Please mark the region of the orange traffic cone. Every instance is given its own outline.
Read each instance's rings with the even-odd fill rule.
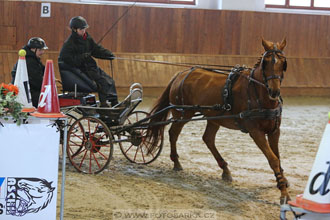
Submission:
[[[26,51],[22,49],[19,52],[19,59],[17,65],[16,75],[15,78],[14,85],[18,87],[19,91],[18,95],[17,96],[17,101],[23,105],[22,113],[23,112],[34,112],[36,109],[32,106],[32,102],[30,90],[29,81],[28,75],[26,61],[25,59]]]
[[[55,78],[53,62],[52,60],[47,60],[46,63],[45,73],[44,75],[41,92],[39,99],[38,107],[37,112],[32,113],[30,114],[37,117],[52,118],[58,118],[65,117],[67,116],[60,112],[59,102],[57,90],[55,82]]]
[[[298,195],[295,201],[289,201],[288,203],[293,206],[299,207],[304,209],[310,211],[317,213],[330,213],[330,156],[330,114],[329,112],[329,120],[322,137],[316,157],[303,195]]]

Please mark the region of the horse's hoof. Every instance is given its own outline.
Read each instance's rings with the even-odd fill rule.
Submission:
[[[172,169],[175,171],[180,171],[184,169],[180,166],[176,166]]]
[[[222,181],[223,179],[226,183],[227,182],[231,183],[233,181],[232,177],[230,173],[229,174],[224,172],[222,174]]]
[[[291,200],[290,196],[283,196],[285,197],[280,197],[280,205],[288,204],[286,203]]]
[[[286,187],[289,188],[290,186],[290,184],[287,180]]]

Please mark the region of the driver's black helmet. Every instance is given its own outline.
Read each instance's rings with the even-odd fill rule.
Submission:
[[[27,46],[30,48],[47,49],[48,49],[48,48],[45,42],[42,38],[38,37],[33,37],[28,41]]]
[[[76,16],[76,17],[71,18],[69,25],[71,29],[84,29],[89,27],[87,23],[86,19],[80,16]]]

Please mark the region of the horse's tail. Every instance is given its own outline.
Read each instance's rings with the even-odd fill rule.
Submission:
[[[161,95],[157,100],[149,114],[153,117],[149,121],[150,124],[158,122],[166,121],[168,117],[169,113],[169,109],[168,109],[160,114],[156,115],[154,114],[160,111],[169,106],[170,103],[169,98],[170,90],[173,83],[179,74],[176,74],[171,80],[166,88]],[[152,153],[155,149],[160,140],[163,138],[165,125],[156,125],[152,126],[147,127],[147,135],[150,145],[151,145],[148,153]]]

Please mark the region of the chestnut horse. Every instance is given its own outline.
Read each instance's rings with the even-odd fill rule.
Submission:
[[[169,130],[169,137],[171,148],[170,158],[174,163],[174,170],[182,170],[177,151],[176,143],[179,135],[184,125],[198,112],[202,113],[205,117],[222,116],[217,119],[212,118],[207,120],[207,125],[203,136],[203,140],[215,158],[219,166],[223,170],[222,179],[226,181],[232,181],[231,174],[227,163],[222,157],[216,148],[215,143],[216,134],[220,126],[241,131],[247,132],[266,157],[270,166],[276,176],[277,186],[281,192],[281,203],[285,203],[290,198],[287,190],[288,182],[283,173],[280,162],[280,156],[278,146],[280,134],[281,112],[281,103],[280,90],[281,84],[286,68],[286,58],[283,53],[286,43],[285,39],[280,43],[275,43],[262,39],[262,44],[265,50],[265,52],[255,65],[253,69],[241,68],[234,72],[235,77],[230,77],[225,74],[220,74],[205,68],[197,67],[179,73],[174,76],[163,93],[158,99],[150,114],[152,116],[150,123],[164,121],[168,118],[169,110],[163,114],[154,114],[157,112],[171,105],[208,106],[223,106],[216,110],[193,109],[183,110],[179,108],[171,108],[172,119],[180,119],[182,120],[172,124]],[[151,143],[150,153],[154,150],[163,134],[165,125],[149,126],[147,133]]]

